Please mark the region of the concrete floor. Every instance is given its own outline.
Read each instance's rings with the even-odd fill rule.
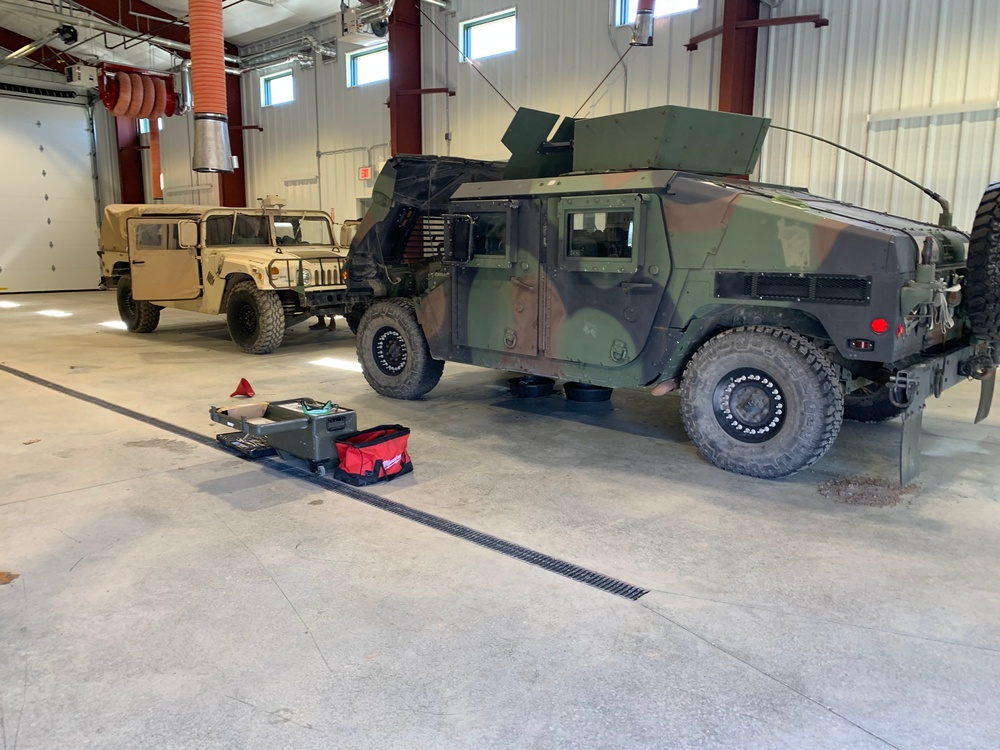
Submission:
[[[683,434],[676,400],[617,391],[612,412],[568,411],[558,397],[526,403],[509,399],[500,373],[448,364],[441,385],[423,402],[396,402],[376,397],[356,370],[352,334],[294,330],[275,354],[244,356],[229,342],[222,319],[166,310],[159,331],[143,337],[101,325],[117,319],[113,293],[0,296],[22,306],[0,310],[0,363],[211,436],[218,428],[206,415],[246,376],[261,398],[328,397],[357,409],[361,426],[395,421],[410,426],[415,473],[374,490],[377,494],[652,590],[637,602],[622,599],[106,410],[0,372],[0,569],[21,574],[0,593],[0,748],[262,748],[994,748],[1000,745],[1000,506],[996,481],[1000,413],[973,427],[976,385],[961,385],[928,407],[920,486],[894,509],[839,505],[817,493],[817,484],[847,474],[893,478],[899,425],[845,426],[833,450],[814,468],[784,481],[758,481],[721,472],[703,461]],[[43,309],[71,311],[71,318],[40,317]]]

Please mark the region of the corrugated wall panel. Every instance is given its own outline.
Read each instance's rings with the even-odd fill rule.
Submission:
[[[804,25],[772,28],[762,34],[766,75],[758,89],[758,109],[776,123],[831,139],[880,161],[953,200],[956,225],[968,229],[982,192],[991,179],[1000,179],[997,102],[1000,98],[1000,53],[996,42],[1000,28],[1000,2],[985,0],[786,0],[774,13],[780,16],[821,13],[831,21],[823,30]],[[762,180],[809,186],[814,192],[916,218],[936,220],[939,206],[910,185],[869,164],[807,138],[771,131],[758,169]],[[951,112],[933,114],[944,107]]]
[[[421,8],[457,44],[461,22],[516,6],[518,14],[518,52],[472,62],[460,62],[460,55],[429,22],[423,28],[425,70],[424,82],[427,87],[449,86],[458,94],[450,99],[437,95],[425,98],[424,141],[427,152],[489,159],[506,158],[508,154],[500,142],[513,111],[473,69],[478,67],[515,107],[522,106],[572,116],[628,47],[630,29],[609,25],[617,3],[612,0],[552,0],[531,3],[496,0],[458,0],[454,16],[425,3]],[[668,103],[710,108],[717,106],[719,40],[708,41],[693,53],[683,47],[690,38],[721,23],[722,0],[702,0],[701,9],[656,20],[655,47],[633,49],[580,113],[581,117],[596,116]]]
[[[286,197],[289,206],[332,211],[338,222],[358,216],[358,198],[370,197],[372,182],[358,180],[358,169],[363,166],[376,166],[377,161],[386,158],[389,138],[388,83],[380,83],[359,87],[347,87],[347,61],[345,44],[336,63],[319,62],[310,70],[294,69],[295,101],[282,105],[261,107],[261,79],[282,70],[280,66],[245,75],[243,86],[244,116],[247,125],[259,125],[264,131],[246,131],[246,153],[248,177],[248,195],[253,198],[275,193]],[[317,152],[343,152],[327,154],[317,159]]]

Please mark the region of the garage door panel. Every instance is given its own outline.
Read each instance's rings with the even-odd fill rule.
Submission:
[[[9,177],[0,183],[0,200],[5,208],[0,224],[0,233],[5,239],[0,246],[0,291],[49,291],[94,288],[101,282],[97,257],[98,229],[88,116],[84,107],[27,99],[0,97],[0,163]]]

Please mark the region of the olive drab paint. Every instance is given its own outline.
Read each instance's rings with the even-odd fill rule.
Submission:
[[[349,295],[358,312],[380,297],[410,298],[433,358],[612,387],[652,386],[681,378],[693,353],[718,333],[743,326],[767,326],[803,335],[831,360],[847,393],[870,382],[889,384],[889,377],[945,352],[963,352],[962,361],[991,354],[991,344],[974,337],[951,290],[961,284],[970,238],[958,230],[902,218],[812,195],[802,188],[761,184],[726,176],[753,170],[769,123],[765,119],[673,107],[659,108],[578,122],[531,110],[519,110],[503,141],[513,153],[508,164],[431,156],[402,156],[389,160],[376,182],[372,206],[353,241],[347,262]],[[899,385],[900,403],[912,408],[934,389],[922,374],[915,383]]]

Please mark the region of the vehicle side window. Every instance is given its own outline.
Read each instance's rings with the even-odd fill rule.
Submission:
[[[642,262],[642,241],[644,229],[644,196],[637,194],[620,194],[616,195],[567,197],[558,200],[557,221],[559,237],[559,267],[572,271],[603,273],[635,273]]]
[[[473,215],[472,237],[473,251],[473,257],[484,256],[505,256],[507,252],[508,232],[507,213],[487,213],[483,214]]]
[[[136,245],[142,249],[178,249],[177,223],[143,223],[138,226],[136,233]]]
[[[572,211],[567,213],[569,245],[567,252],[567,257],[590,258],[631,258],[633,249],[634,211]]]

